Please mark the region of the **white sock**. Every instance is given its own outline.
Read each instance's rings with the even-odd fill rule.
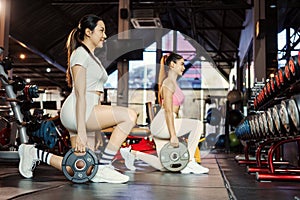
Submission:
[[[105,149],[100,160],[99,159],[99,164],[103,164],[106,165],[111,164],[113,159],[117,153],[117,151],[109,150],[110,149]]]
[[[48,164],[49,166],[50,164],[50,160],[53,155],[54,154],[41,150],[37,149],[37,158],[41,161]]]

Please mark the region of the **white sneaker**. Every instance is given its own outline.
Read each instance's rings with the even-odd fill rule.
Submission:
[[[113,167],[114,166],[108,165],[99,165],[98,168],[98,170],[96,174],[91,180],[92,182],[101,183],[99,182],[114,183],[125,183],[129,181],[129,177],[116,171]]]
[[[20,160],[19,165],[19,171],[22,176],[26,178],[32,178],[33,176],[33,171],[39,161],[37,157],[37,154],[36,149],[34,146],[34,145],[21,144],[19,147],[18,152]]]
[[[183,174],[187,174],[191,173],[196,174],[201,174],[208,173],[209,171],[209,169],[205,167],[202,166],[194,161],[190,161],[185,168],[181,170],[182,175]]]
[[[130,154],[131,146],[130,146],[126,148],[120,148],[120,153],[123,158],[125,161],[125,166],[129,169],[133,171],[137,170],[136,169],[135,165],[134,167],[135,156],[131,153]]]

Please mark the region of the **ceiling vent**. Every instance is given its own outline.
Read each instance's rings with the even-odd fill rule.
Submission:
[[[149,9],[143,9],[141,10],[133,10],[133,17],[131,18],[131,22],[134,27],[134,28],[138,29],[147,28],[162,28],[162,24],[161,23],[160,18],[154,16],[154,14],[153,10]]]

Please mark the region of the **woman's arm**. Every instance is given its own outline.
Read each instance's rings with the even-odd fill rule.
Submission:
[[[165,118],[168,129],[170,136],[170,142],[172,146],[177,147],[179,144],[178,137],[177,139],[174,122],[173,102],[173,94],[175,90],[175,88],[174,84],[170,83],[167,82],[167,83],[163,85],[162,89],[163,99],[164,100],[163,104],[165,112]]]
[[[76,66],[72,67],[72,71],[74,82],[74,90],[76,97],[76,111],[77,131],[77,136],[75,148],[75,151],[81,152],[85,152],[85,149],[87,145],[86,123],[86,118],[85,120],[86,112],[86,69],[83,67],[79,65],[74,65]]]

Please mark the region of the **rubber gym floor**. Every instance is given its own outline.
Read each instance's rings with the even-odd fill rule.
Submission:
[[[196,199],[211,200],[222,200],[231,199],[246,200],[251,199],[260,200],[273,199],[296,200],[300,199],[300,183],[295,181],[291,182],[287,181],[257,182],[254,175],[248,174],[245,165],[239,165],[235,160],[236,154],[213,151],[201,151],[201,158],[202,164],[210,169],[209,174],[203,175],[195,175],[191,174],[187,175],[171,172],[160,172],[155,170],[140,160],[136,161],[137,170],[133,172],[127,170],[124,165],[124,161],[118,153],[116,160],[113,164],[115,168],[130,176],[130,181],[126,184],[93,183],[75,184],[67,180],[63,173],[51,167],[41,163],[34,172],[34,177],[31,179],[26,179],[21,176],[18,171],[18,160],[0,160],[0,199],[40,199],[44,200],[75,199],[81,200],[85,199],[122,200],[163,200],[167,199],[178,200],[192,200]]]

